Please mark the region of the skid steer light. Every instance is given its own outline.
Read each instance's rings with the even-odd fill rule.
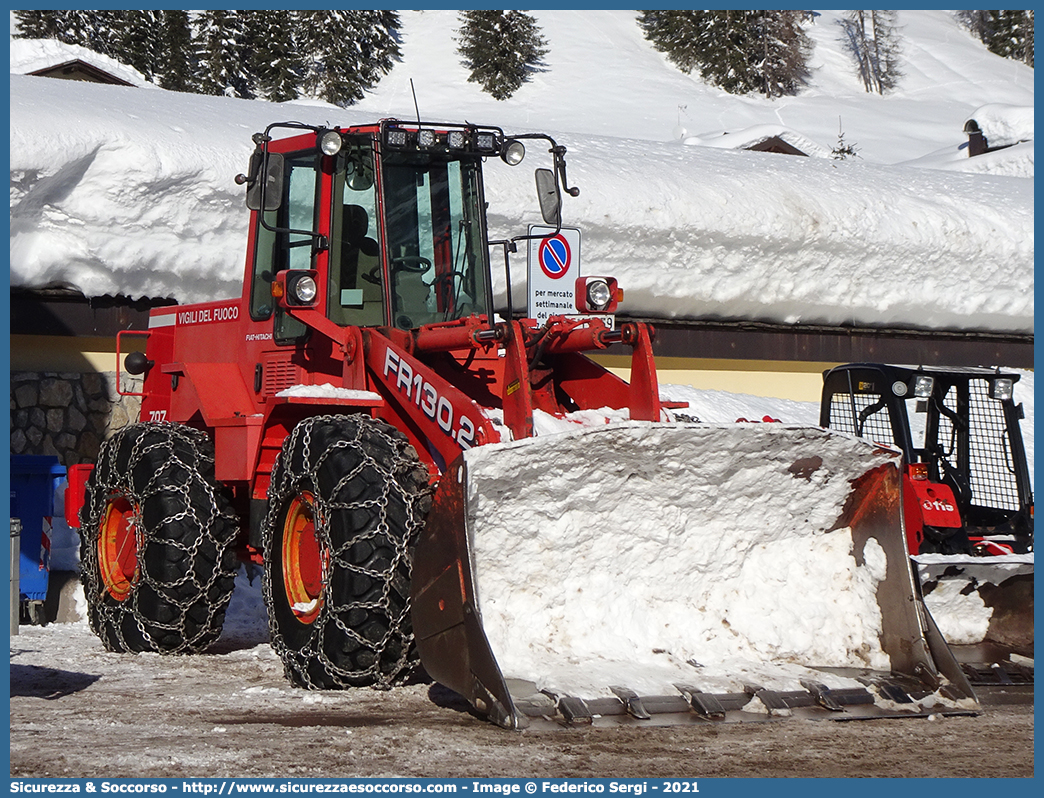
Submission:
[[[1010,400],[1013,395],[1013,380],[1009,378],[999,378],[992,381],[989,394],[991,398],[1002,400]]]
[[[920,399],[925,399],[931,396],[934,386],[934,378],[926,375],[917,375],[914,380],[913,388],[914,396]]]
[[[399,128],[389,128],[386,132],[386,143],[389,147],[402,148],[407,145],[407,131]]]
[[[496,148],[496,139],[494,134],[490,132],[479,132],[475,135],[474,144],[476,150],[486,152],[495,152]]]
[[[592,277],[577,277],[575,288],[576,306],[581,313],[614,313],[622,296],[615,277]]]
[[[463,149],[466,143],[466,138],[463,131],[456,130],[448,132],[447,136],[447,144],[452,149]]]
[[[339,132],[331,130],[323,133],[320,139],[320,148],[324,155],[333,156],[340,152],[343,144],[342,138]]]
[[[313,270],[285,270],[278,273],[272,285],[272,296],[277,299],[281,307],[310,307],[316,304],[318,296],[318,286],[316,280],[317,272]]]
[[[911,479],[922,481],[923,480],[928,480],[929,476],[928,469],[928,465],[924,463],[917,463],[909,465],[909,475]]]
[[[504,162],[511,166],[518,165],[524,159],[525,153],[524,145],[519,140],[511,140],[506,142],[501,153],[501,157]]]

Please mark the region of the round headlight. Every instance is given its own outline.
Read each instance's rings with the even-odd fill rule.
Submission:
[[[523,160],[525,153],[524,145],[519,140],[509,140],[505,145],[502,151],[501,158],[509,165],[514,166],[519,164]]]
[[[320,140],[320,148],[324,155],[333,156],[337,154],[342,149],[342,139],[340,133],[336,131],[327,131],[322,136]]]
[[[317,285],[314,279],[310,276],[303,276],[294,282],[293,291],[295,299],[302,304],[309,304],[313,302],[317,295]]]
[[[609,286],[604,280],[593,280],[587,283],[586,289],[587,293],[588,305],[592,308],[600,310],[608,306],[612,298]]]

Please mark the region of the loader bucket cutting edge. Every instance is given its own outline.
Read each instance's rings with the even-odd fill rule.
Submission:
[[[965,713],[978,709],[974,694],[922,602],[906,553],[898,455],[855,438],[819,429],[763,425],[683,425],[634,422],[469,449],[444,473],[414,559],[413,625],[422,662],[431,677],[465,697],[478,713],[508,729],[540,723],[664,723],[764,719],[795,713],[839,719]]]

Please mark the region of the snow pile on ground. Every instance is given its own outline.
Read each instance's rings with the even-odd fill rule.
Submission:
[[[767,686],[795,690],[806,666],[889,668],[888,656],[880,649],[881,615],[875,593],[889,566],[876,539],[855,552],[850,529],[829,531],[851,491],[850,479],[895,457],[854,438],[771,424],[659,426],[632,422],[557,436],[481,447],[467,451],[469,536],[482,624],[504,675],[584,696],[607,695],[609,685],[622,684],[645,694],[671,694],[673,682],[688,682],[706,690],[742,690],[742,680],[759,679]]]
[[[564,205],[565,222],[582,230],[584,272],[614,274],[626,292],[623,313],[659,317],[742,318],[794,323],[889,325],[1028,332],[1033,326],[1033,181],[875,164],[871,161],[908,160],[963,141],[962,122],[988,101],[1021,107],[1032,103],[1032,69],[989,55],[943,12],[900,12],[908,41],[924,43],[910,49],[903,91],[883,99],[856,89],[827,14],[813,28],[819,60],[812,87],[796,97],[776,101],[724,95],[675,70],[643,40],[631,11],[549,11],[536,14],[553,46],[548,72],[538,73],[510,103],[494,102],[465,79],[451,36],[456,13],[404,12],[404,59],[359,106],[346,110],[311,102],[277,104],[11,76],[11,281],[14,286],[72,285],[88,295],[173,296],[183,303],[240,295],[248,218],[234,175],[246,169],[253,133],[278,120],[349,125],[414,114],[412,95],[402,94],[417,64],[425,64],[418,89],[422,113],[430,118],[500,124],[508,131],[544,130],[568,147],[569,178],[582,192]],[[787,129],[814,141],[829,142],[821,123],[838,115],[860,125],[865,157],[844,162],[682,145],[675,133],[697,119],[702,130]],[[520,171],[491,160],[487,172],[491,238],[518,235],[539,220],[529,168],[550,164],[535,144]],[[985,170],[1022,172],[1032,159],[1032,142],[975,159]],[[525,262],[517,255],[511,268],[517,308],[524,299]],[[614,75],[612,95],[603,91],[611,60]],[[494,269],[498,301],[504,301],[500,269]]]

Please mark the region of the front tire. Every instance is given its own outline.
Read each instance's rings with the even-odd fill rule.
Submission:
[[[182,425],[143,423],[124,427],[102,446],[98,461],[89,478],[80,520],[82,575],[90,625],[110,652],[198,653],[219,637],[232,593],[237,562],[233,545],[238,522],[214,476],[213,442],[202,432]]]
[[[319,416],[301,421],[286,440],[272,475],[263,534],[265,561],[263,588],[269,619],[271,644],[283,661],[286,675],[294,684],[311,689],[340,689],[362,685],[385,689],[403,681],[418,665],[409,613],[410,575],[414,542],[431,504],[428,474],[404,436],[394,428],[364,416]]]

